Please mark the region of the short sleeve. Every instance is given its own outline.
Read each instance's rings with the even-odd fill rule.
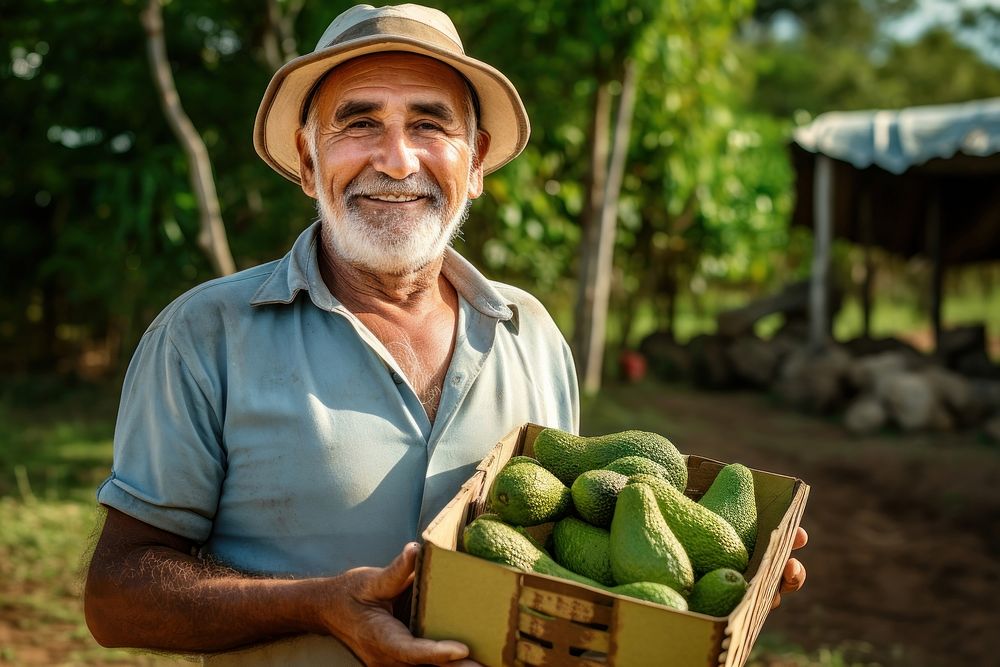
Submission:
[[[139,344],[126,374],[114,439],[114,462],[111,475],[98,490],[98,501],[151,525],[199,542],[204,542],[210,535],[224,477],[226,463],[221,434],[219,382],[200,363],[191,368],[169,335],[169,327],[161,325],[148,330]]]

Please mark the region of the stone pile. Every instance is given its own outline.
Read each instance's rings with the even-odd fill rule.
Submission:
[[[652,373],[663,379],[689,381],[701,387],[720,389],[751,387],[772,393],[787,404],[808,412],[841,415],[847,429],[858,434],[870,434],[891,427],[907,432],[973,429],[1000,443],[1000,366],[989,361],[985,346],[985,335],[971,327],[945,335],[938,355],[924,355],[902,341],[891,339],[853,341],[846,344],[829,343],[820,349],[811,349],[801,326],[787,326],[767,341],[748,331],[697,336],[682,346],[665,333],[653,333],[639,347]]]

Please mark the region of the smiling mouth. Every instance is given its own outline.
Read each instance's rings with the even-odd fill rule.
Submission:
[[[365,198],[374,201],[394,203],[404,203],[416,201],[423,198],[421,195],[392,195],[386,194],[384,195],[366,195]]]

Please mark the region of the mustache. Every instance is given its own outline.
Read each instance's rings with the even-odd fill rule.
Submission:
[[[349,183],[344,190],[344,197],[348,205],[354,204],[359,197],[378,195],[392,195],[396,196],[413,195],[429,198],[435,206],[444,206],[444,194],[440,187],[428,176],[418,173],[412,174],[403,179],[395,179],[378,172],[367,172],[358,176]]]

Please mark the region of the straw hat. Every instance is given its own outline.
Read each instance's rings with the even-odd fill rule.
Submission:
[[[482,158],[485,174],[495,171],[518,155],[527,143],[530,130],[528,118],[516,89],[504,75],[489,65],[465,55],[461,40],[450,18],[441,11],[413,4],[377,8],[367,5],[357,5],[338,16],[325,31],[313,52],[291,60],[276,72],[266,90],[255,120],[254,145],[261,158],[286,178],[299,183],[299,157],[295,144],[295,132],[303,123],[306,104],[314,87],[330,69],[347,60],[367,54],[400,51],[424,55],[446,63],[463,75],[471,85],[478,98],[481,128],[488,132],[491,138],[489,149]]]

